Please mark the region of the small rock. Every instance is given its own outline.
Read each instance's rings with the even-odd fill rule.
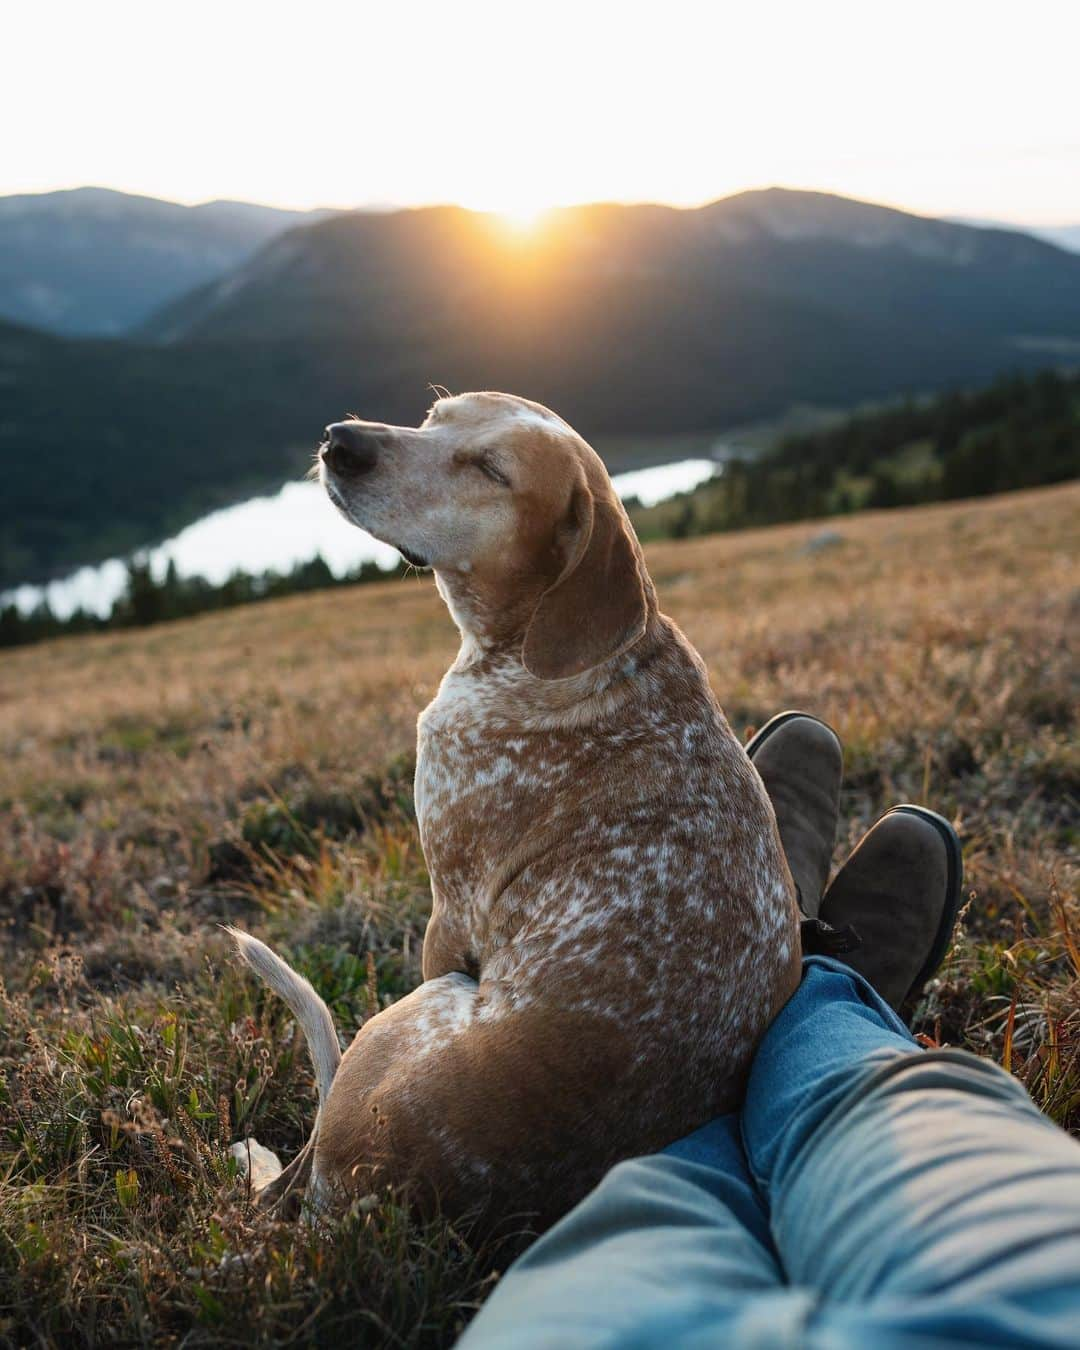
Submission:
[[[810,556],[841,545],[844,541],[843,536],[834,530],[825,529],[812,536],[797,549],[798,556]]]

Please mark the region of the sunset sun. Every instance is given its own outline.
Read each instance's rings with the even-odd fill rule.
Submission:
[[[534,231],[550,208],[544,205],[522,202],[522,203],[496,209],[495,213],[506,226],[515,231],[525,233]]]

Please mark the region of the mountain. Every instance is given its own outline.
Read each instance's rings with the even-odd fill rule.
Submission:
[[[965,218],[956,218],[955,222],[983,228],[992,228],[1002,230],[1015,230],[1021,228],[1026,233],[1069,251],[1080,252],[1080,224],[1044,225],[1034,225],[1019,227],[985,219]]]
[[[710,301],[734,292],[804,302],[875,324],[915,321],[991,331],[1003,339],[1076,331],[1078,263],[1052,246],[1013,231],[971,228],[825,194],[771,189],[738,195],[694,211],[648,206],[595,206],[553,211],[533,237],[513,233],[497,218],[448,207],[381,214],[351,213],[272,242],[243,267],[154,314],[142,331],[155,341],[335,337],[459,324],[464,304],[471,316],[525,327],[525,317],[547,323],[559,297],[593,308],[593,298],[638,293],[707,289]],[[724,309],[713,305],[713,318],[723,323]]]
[[[0,587],[153,541],[206,509],[301,473],[324,423],[352,408],[375,419],[416,422],[430,400],[429,380],[453,388],[502,387],[548,402],[589,435],[660,436],[673,432],[718,431],[804,404],[832,407],[980,382],[1002,371],[1027,370],[1080,356],[1080,258],[1017,232],[967,227],[822,194],[769,190],[747,193],[693,211],[651,206],[591,206],[550,213],[532,234],[516,231],[499,218],[448,207],[335,216],[273,238],[235,270],[160,309],[127,340],[70,341],[13,328],[0,334],[0,465],[7,489],[0,511]]]
[[[323,218],[327,212],[294,212],[240,202],[214,201],[195,207],[93,187],[51,193],[0,197],[0,317],[69,335],[119,334],[142,321],[155,307],[239,265],[271,237],[302,223]]]
[[[166,307],[143,325],[142,336],[161,345],[283,343],[295,351],[327,343],[337,363],[352,358],[352,407],[385,382],[388,396],[372,413],[388,418],[416,414],[419,386],[432,379],[453,387],[493,386],[521,389],[556,406],[591,432],[702,430],[773,413],[795,401],[838,403],[988,377],[1000,370],[1055,360],[1080,341],[1080,258],[1016,232],[969,228],[838,197],[775,189],[738,195],[694,211],[648,206],[592,206],[552,212],[532,234],[517,233],[498,218],[446,207],[392,213],[343,215],[273,240],[238,270]]]
[[[1048,241],[1068,250],[1080,252],[1080,223],[1071,225],[1043,226],[1034,228],[1031,232]]]
[[[1044,239],[1062,248],[1072,251],[1080,252],[1080,223],[1071,225],[1047,226],[1036,227],[1031,232]]]

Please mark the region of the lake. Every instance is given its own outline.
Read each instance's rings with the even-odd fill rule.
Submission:
[[[397,565],[398,552],[348,523],[336,511],[317,482],[289,482],[274,495],[260,496],[207,515],[148,552],[155,577],[160,580],[171,560],[181,576],[201,576],[218,585],[238,570],[256,574],[270,570],[285,573],[320,554],[336,576],[372,559],[387,570]],[[105,616],[126,588],[126,566],[122,559],[113,559],[79,569],[69,576],[41,586],[23,585],[1,595],[0,604],[14,603],[27,614],[45,599],[58,617],[65,618],[79,608]],[[712,476],[720,467],[716,461],[699,457],[615,475],[612,481],[622,498],[635,497],[647,506],[689,490]]]

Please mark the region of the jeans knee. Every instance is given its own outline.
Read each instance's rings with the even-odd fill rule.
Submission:
[[[898,1058],[883,1069],[868,1088],[883,1095],[917,1091],[957,1092],[1022,1106],[1040,1115],[1023,1086],[1000,1066],[960,1049],[944,1048]]]

